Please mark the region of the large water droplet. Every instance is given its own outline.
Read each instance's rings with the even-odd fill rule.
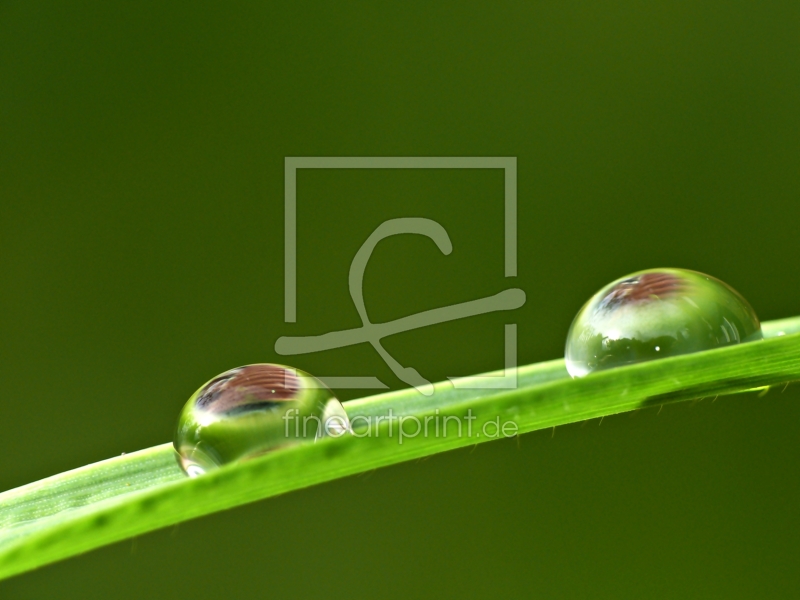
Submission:
[[[594,371],[761,339],[760,322],[751,306],[738,292],[718,279],[698,272],[680,269],[655,269],[636,273],[612,282],[594,295],[577,314],[568,333],[565,355],[567,369],[572,377],[580,377]]]
[[[174,445],[181,468],[191,477],[231,462],[252,458],[274,449],[327,436],[337,437],[351,430],[345,409],[321,381],[307,373],[293,368],[274,364],[253,364],[229,370],[209,381],[193,394],[181,412],[175,434]]]

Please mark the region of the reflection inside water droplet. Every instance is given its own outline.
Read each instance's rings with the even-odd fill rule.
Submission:
[[[284,446],[316,440],[326,436],[338,437],[350,431],[350,423],[342,405],[322,382],[305,372],[280,365],[270,364],[254,364],[229,370],[203,385],[187,402],[180,415],[173,444],[181,467],[191,478],[231,462],[249,459]]]
[[[678,269],[655,269],[632,274],[609,284],[592,297],[575,317],[568,334],[565,355],[567,369],[572,377],[580,377],[594,371],[760,339],[762,335],[759,320],[749,303],[731,287],[717,279],[694,271]]]

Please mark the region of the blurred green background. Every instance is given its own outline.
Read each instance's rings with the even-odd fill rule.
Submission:
[[[53,2],[3,0],[0,8],[0,491],[77,466],[170,440],[179,408],[200,383],[231,367],[252,362],[285,361],[272,347],[279,335],[308,335],[360,325],[346,287],[350,259],[372,230],[389,217],[421,216],[438,220],[450,234],[455,250],[447,257],[418,235],[384,241],[371,258],[364,284],[368,312],[376,322],[521,286],[529,298],[524,308],[404,333],[385,341],[395,358],[434,380],[502,367],[502,323],[517,322],[521,364],[559,357],[571,318],[594,290],[628,272],[662,265],[712,273],[740,290],[764,320],[800,314],[797,225],[800,220],[800,5],[796,2],[329,2],[325,3]],[[753,394],[666,407],[522,436],[322,485],[143,536],[0,583],[2,598],[500,597],[571,598],[786,598],[800,587],[799,385],[758,398]],[[283,172],[285,156],[517,156],[519,199],[519,277],[503,278],[503,177],[499,171],[304,171],[298,178],[298,323],[283,323]],[[294,358],[291,364],[320,375],[376,375],[394,388],[402,386],[371,348],[364,345]]]

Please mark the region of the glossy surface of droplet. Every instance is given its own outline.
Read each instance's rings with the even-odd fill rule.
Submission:
[[[603,288],[588,301],[574,319],[568,334],[565,355],[567,369],[572,377],[580,377],[595,371],[661,358],[716,348],[762,338],[760,322],[751,306],[738,292],[718,279],[698,272],[680,269],[655,269],[635,273],[615,281]]]
[[[193,394],[181,412],[174,440],[174,446],[180,466],[191,478],[228,463],[249,459],[275,449],[294,444],[313,441],[326,436],[338,437],[351,430],[345,410],[330,390],[318,379],[302,371],[277,364],[253,364],[229,370],[209,381]]]

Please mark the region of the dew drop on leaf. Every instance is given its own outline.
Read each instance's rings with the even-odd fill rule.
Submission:
[[[192,395],[180,414],[174,440],[174,446],[178,463],[187,475],[194,477],[226,464],[249,459],[279,448],[300,443],[312,442],[323,437],[338,437],[350,431],[350,424],[343,406],[320,380],[303,371],[276,364],[254,364],[232,369],[210,380]]]
[[[568,333],[565,354],[567,370],[574,379],[595,371],[762,339],[760,322],[750,304],[735,290],[716,278],[694,271],[679,269],[654,269],[634,273],[609,284],[594,295],[577,314]]]

